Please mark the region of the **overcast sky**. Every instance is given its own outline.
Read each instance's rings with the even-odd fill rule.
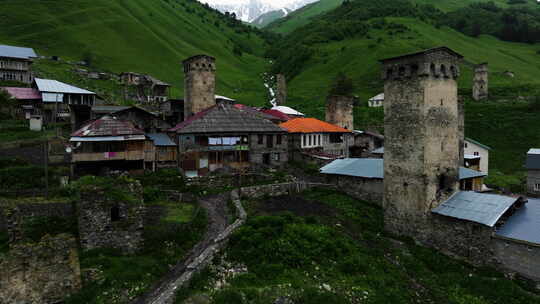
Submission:
[[[214,3],[221,4],[229,4],[246,3],[250,1],[248,0],[198,0],[203,3],[216,4]],[[267,3],[277,7],[281,7],[289,3],[291,3],[295,1],[293,0],[261,0],[261,2]]]

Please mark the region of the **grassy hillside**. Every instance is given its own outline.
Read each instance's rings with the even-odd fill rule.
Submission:
[[[344,0],[320,0],[320,1],[310,4],[300,9],[295,11],[284,18],[275,21],[269,24],[266,28],[271,31],[277,33],[285,34],[289,33],[295,29],[309,23],[311,19],[319,15],[329,11],[339,6]]]
[[[461,304],[484,304],[537,303],[540,299],[538,295],[527,291],[522,281],[506,279],[502,274],[490,269],[478,269],[430,249],[418,246],[413,241],[392,239],[383,230],[383,213],[381,208],[332,191],[319,189],[294,195],[243,202],[249,213],[248,221],[232,235],[223,262],[219,261],[197,276],[189,286],[179,291],[176,303],[251,304],[291,303],[314,304],[331,304],[385,303],[400,304],[420,303]],[[210,297],[208,301],[196,301]],[[239,272],[231,271],[245,268]]]
[[[218,93],[254,102],[265,97],[265,91],[258,74],[263,70],[264,62],[259,56],[263,53],[263,41],[250,28],[240,25],[230,26],[231,21],[196,1],[188,0],[81,0],[51,1],[29,0],[30,1],[6,0],[2,3],[2,12],[0,20],[0,43],[33,47],[41,55],[58,55],[66,59],[78,60],[91,59],[93,65],[100,69],[115,72],[129,71],[149,73],[177,87],[176,95],[182,95],[183,79],[181,60],[201,52],[217,57],[218,79]],[[235,47],[243,52],[242,56],[235,55],[232,51]]]

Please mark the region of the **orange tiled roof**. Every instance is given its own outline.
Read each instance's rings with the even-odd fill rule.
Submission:
[[[350,133],[351,131],[329,123],[313,118],[296,118],[280,124],[280,128],[281,127],[285,129],[290,133]]]

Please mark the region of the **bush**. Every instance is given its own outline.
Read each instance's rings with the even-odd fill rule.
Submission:
[[[74,235],[78,234],[77,222],[75,217],[62,218],[60,217],[53,216],[51,217],[33,217],[25,220],[23,224],[23,233],[25,237],[35,242],[37,242],[44,236],[48,234],[53,236],[64,233],[70,233]]]

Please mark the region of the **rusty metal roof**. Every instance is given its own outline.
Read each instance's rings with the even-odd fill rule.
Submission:
[[[42,97],[40,92],[36,89],[32,88],[10,87],[2,87],[1,89],[5,91],[14,98],[18,100],[41,100]]]

